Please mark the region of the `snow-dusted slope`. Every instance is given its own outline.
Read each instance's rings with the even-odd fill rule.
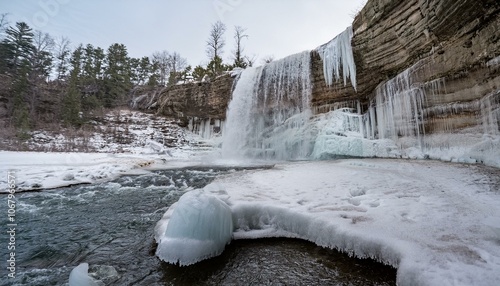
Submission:
[[[191,165],[190,160],[204,155],[212,150],[211,145],[216,138],[207,140],[180,127],[171,120],[136,111],[121,110],[107,114],[102,124],[97,124],[95,132],[86,134],[75,134],[75,138],[43,131],[35,131],[25,147],[35,150],[53,152],[26,152],[0,151],[0,192],[7,192],[8,172],[14,177],[17,190],[49,189],[76,184],[89,183],[113,179],[122,174],[134,174],[144,172],[145,168],[162,168],[166,162],[169,167],[181,165]],[[17,146],[11,146],[13,150]]]

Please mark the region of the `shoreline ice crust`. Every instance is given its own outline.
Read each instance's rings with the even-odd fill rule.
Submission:
[[[428,161],[408,161],[384,159],[350,159],[348,160],[287,163],[278,165],[273,169],[230,174],[222,177],[206,187],[204,191],[207,195],[219,197],[230,206],[234,228],[233,239],[251,239],[269,237],[291,237],[304,239],[325,247],[337,249],[360,258],[370,258],[398,268],[397,285],[495,285],[500,279],[500,212],[498,184],[492,169],[483,172],[482,166],[450,164]],[[166,225],[168,217],[157,224],[157,230]],[[169,209],[170,213],[178,209],[177,205]]]

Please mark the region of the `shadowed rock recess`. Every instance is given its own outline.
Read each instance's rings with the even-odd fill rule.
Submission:
[[[500,3],[496,0],[370,0],[355,18],[352,25],[353,35],[351,43],[356,67],[356,91],[350,82],[338,81],[329,86],[325,80],[322,59],[317,49],[311,51],[311,109],[314,115],[342,108],[351,108],[360,116],[364,126],[360,132],[368,139],[400,138],[409,135],[430,135],[443,133],[450,134],[472,129],[478,133],[499,135],[500,107],[500,16]],[[155,105],[159,114],[178,118],[187,124],[192,119],[191,125],[202,120],[213,127],[223,127],[220,122],[224,120],[236,77],[228,74],[209,82],[183,84],[164,89],[155,99],[143,99],[142,109]],[[437,138],[431,143],[418,139],[421,145],[436,145]]]

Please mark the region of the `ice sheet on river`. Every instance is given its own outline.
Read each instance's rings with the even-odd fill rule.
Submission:
[[[500,279],[500,181],[497,169],[473,165],[448,164],[428,161],[408,161],[381,159],[351,160],[291,163],[278,165],[274,169],[233,173],[218,179],[203,190],[207,195],[220,197],[230,206],[235,229],[234,239],[270,237],[296,237],[308,240],[322,246],[338,249],[358,257],[370,257],[398,268],[398,285],[496,285]],[[168,222],[168,213],[157,227],[157,231]],[[183,206],[179,204],[169,210],[170,214]]]

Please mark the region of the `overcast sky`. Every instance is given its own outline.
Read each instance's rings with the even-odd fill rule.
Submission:
[[[220,20],[227,25],[226,40],[223,57],[229,63],[234,46],[233,37],[234,26],[238,25],[247,28],[248,39],[244,40],[244,55],[256,56],[258,60],[271,55],[278,59],[301,51],[313,49],[333,38],[351,24],[355,13],[361,9],[366,0],[140,0],[0,0],[0,13],[9,13],[9,22],[25,21],[34,29],[50,33],[53,37],[64,36],[69,37],[73,45],[89,43],[106,49],[113,43],[122,43],[126,45],[130,56],[135,57],[149,56],[155,51],[165,50],[178,52],[193,66],[207,63],[205,47],[212,23]]]

